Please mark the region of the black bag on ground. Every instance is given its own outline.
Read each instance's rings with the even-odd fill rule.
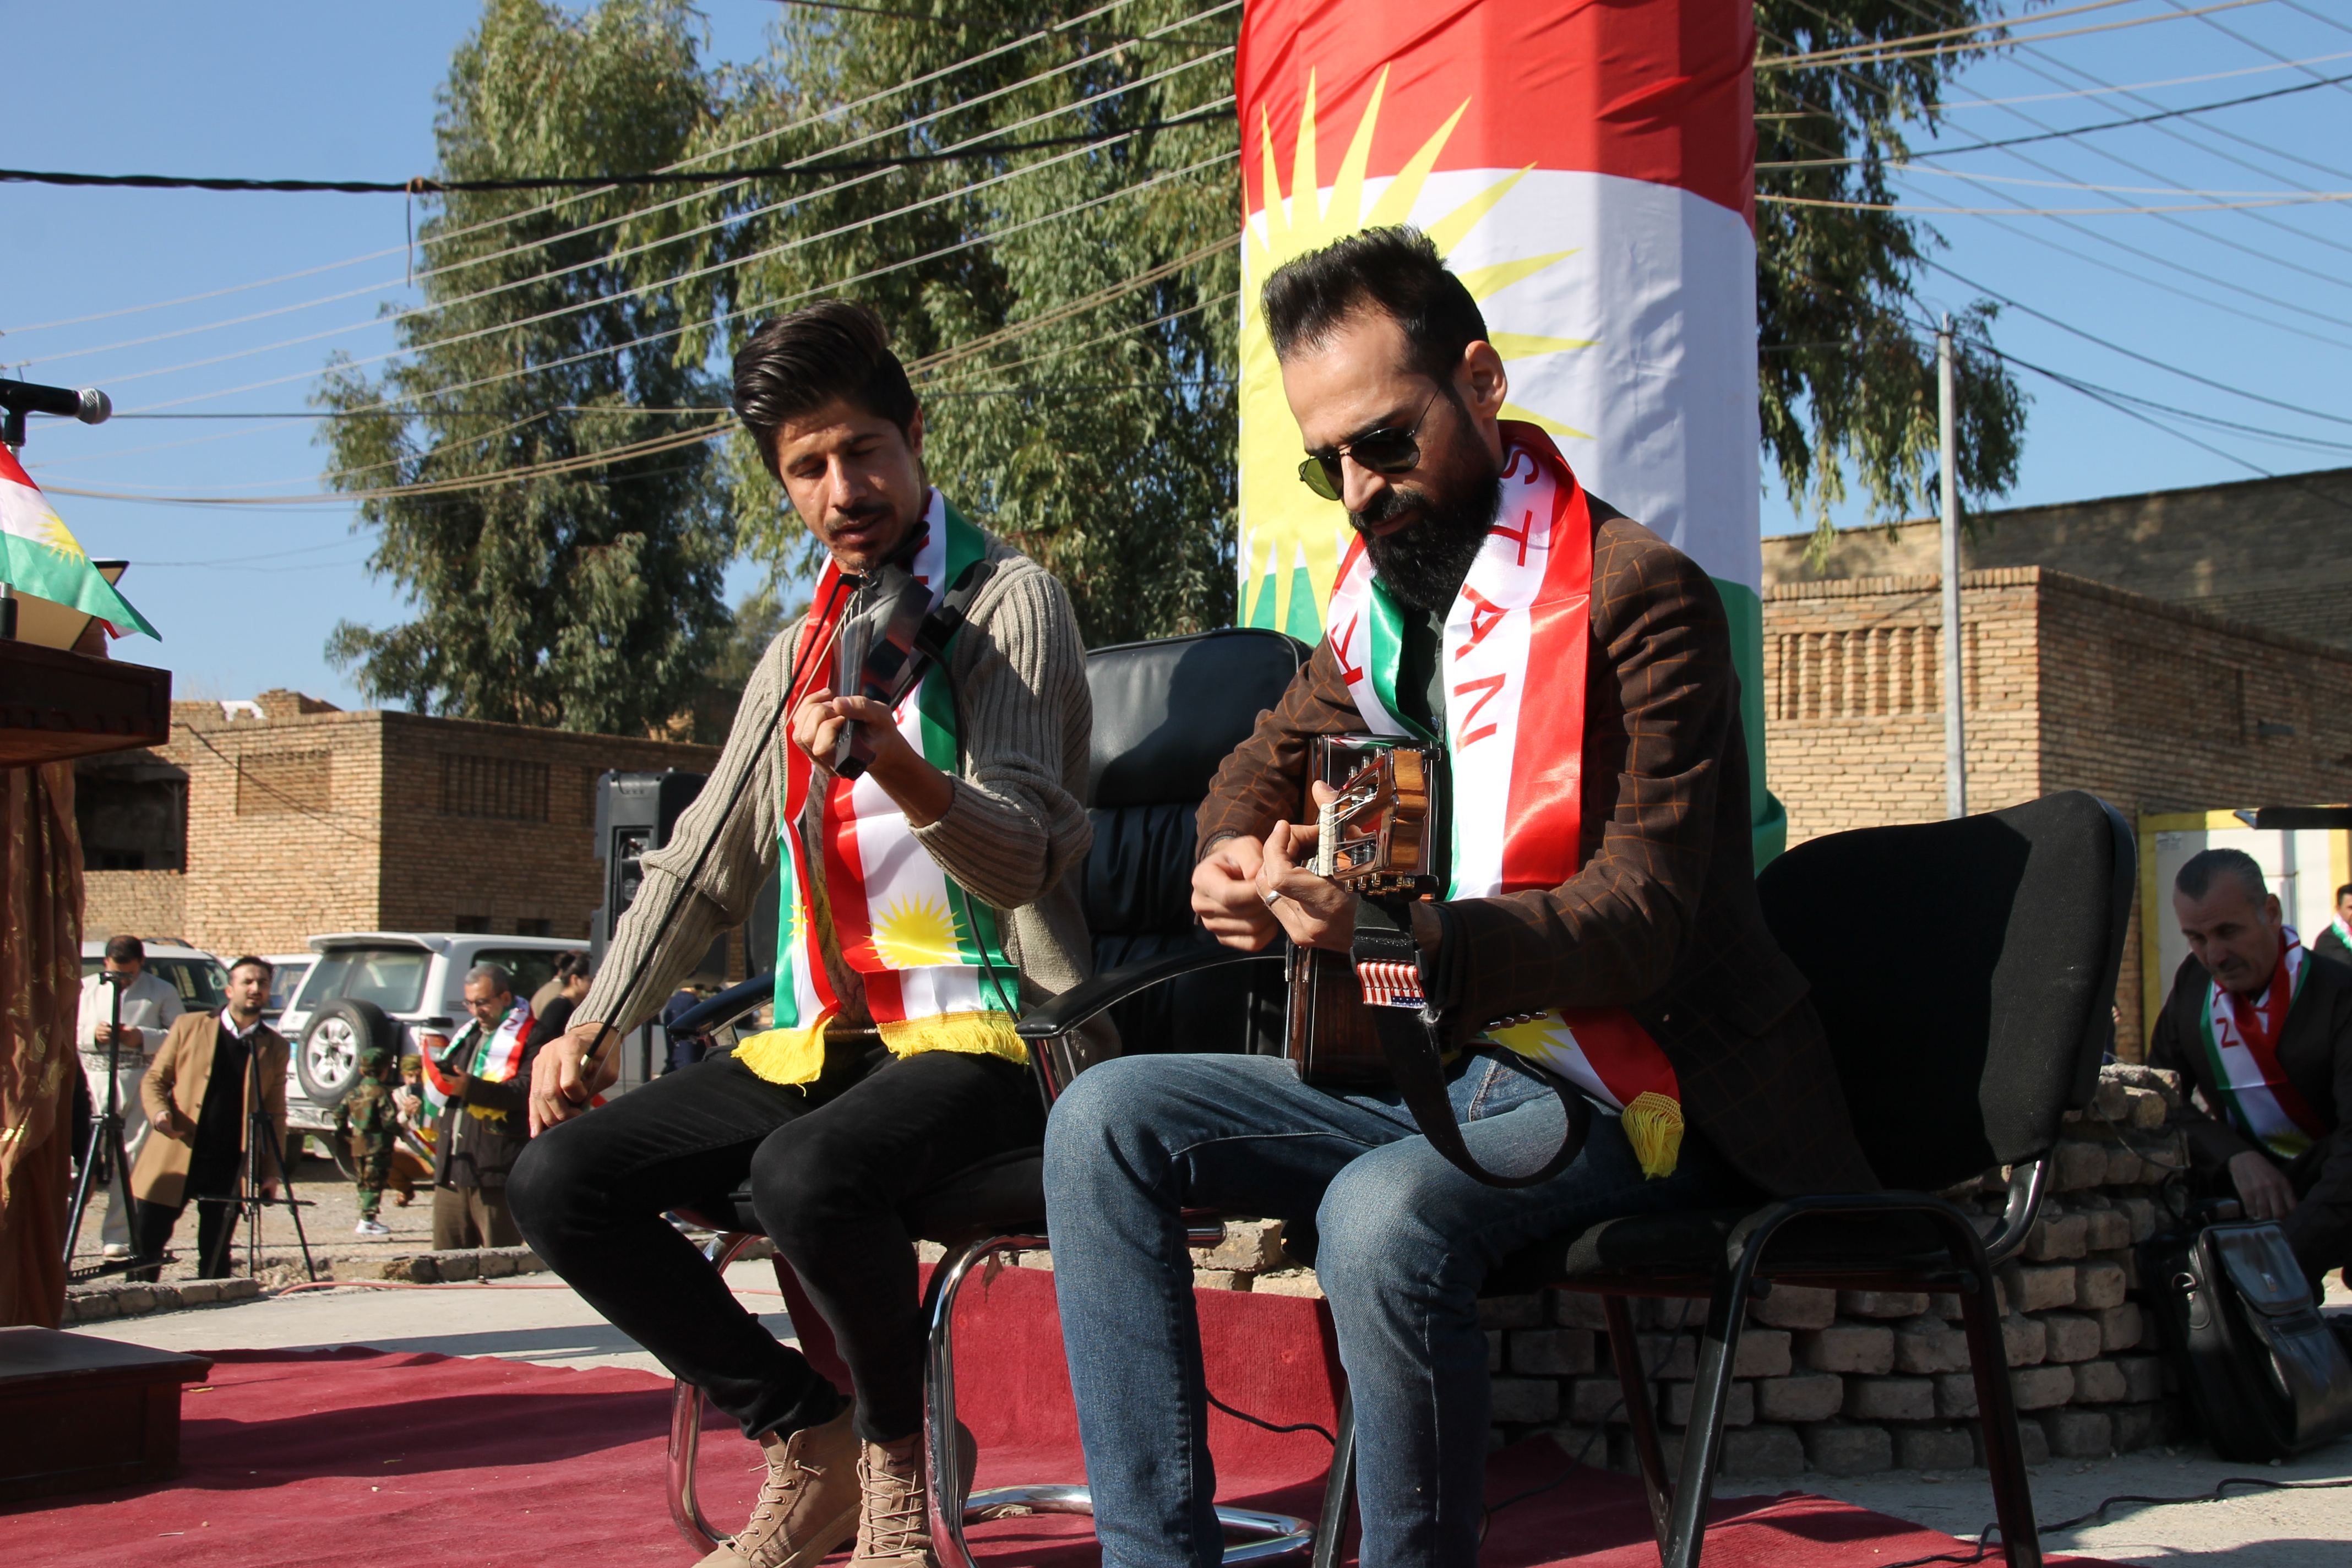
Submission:
[[[2223,1458],[2242,1462],[2286,1458],[2352,1430],[2352,1360],[2317,1310],[2305,1278],[2279,1226],[2272,1222],[2212,1224],[2188,1236],[2158,1236],[2140,1246],[2139,1274],[2165,1345],[2208,1439]]]

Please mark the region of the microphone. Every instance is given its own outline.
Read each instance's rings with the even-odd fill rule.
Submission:
[[[0,380],[0,407],[14,415],[38,413],[76,419],[91,426],[105,422],[112,413],[110,399],[104,392],[95,388],[70,389],[23,382]]]

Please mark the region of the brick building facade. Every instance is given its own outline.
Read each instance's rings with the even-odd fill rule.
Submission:
[[[1970,811],[1989,811],[2070,787],[2093,791],[2137,823],[2142,815],[2231,805],[2352,799],[2352,649],[2252,626],[2039,565],[1963,573],[1962,658]],[[1940,818],[1945,802],[1939,577],[1922,574],[1833,581],[1784,581],[1765,590],[1765,669],[1769,781],[1789,813],[1790,843],[1852,827]],[[2139,941],[2135,924],[2118,987],[2121,1047],[2135,1049],[2143,1037]]]
[[[93,758],[78,771],[89,873],[84,931],[92,940],[120,931],[181,938],[215,952],[299,951],[312,933],[369,930],[468,931],[584,939],[602,889],[593,838],[595,780],[605,770],[709,772],[716,748],[370,710],[351,712],[284,690],[246,703],[174,702],[171,742],[162,749]]]

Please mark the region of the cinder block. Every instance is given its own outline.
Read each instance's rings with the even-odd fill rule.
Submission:
[[[1748,1426],[1755,1421],[1757,1411],[1754,1382],[1735,1381],[1729,1389],[1725,1403],[1725,1426],[1729,1427]],[[1669,1384],[1664,1390],[1664,1418],[1668,1425],[1679,1427],[1688,1427],[1696,1400],[1696,1382]]]
[[[2122,1121],[2128,1112],[2128,1086],[2118,1078],[2103,1075],[2095,1089],[2086,1121],[2100,1124]]]
[[[2163,1096],[2156,1090],[2131,1087],[2126,1090],[2129,1125],[2137,1130],[2152,1130],[2165,1125],[2167,1108]]]
[[[1768,1297],[1750,1304],[1750,1319],[1766,1326],[1798,1331],[1815,1331],[1829,1328],[1837,1315],[1837,1291],[1788,1284],[1775,1284]]]
[[[2137,1302],[2126,1301],[2095,1314],[2100,1327],[2102,1353],[2110,1353],[2135,1348],[2140,1344],[2145,1333],[2145,1322],[2141,1308]]]
[[[2136,1404],[2152,1403],[2161,1398],[2166,1391],[2166,1368],[2161,1357],[2154,1355],[2127,1355],[2117,1357],[2115,1363],[2125,1375],[2127,1400]]]
[[[156,1309],[156,1288],[143,1285],[124,1285],[112,1291],[117,1316],[138,1316],[151,1313]]]
[[[2029,1418],[2019,1420],[2017,1431],[2018,1444],[2026,1466],[2036,1467],[2046,1463],[2051,1456],[2046,1434],[2037,1421]],[[1982,1438],[1982,1428],[1979,1425],[1969,1428],[1976,1447],[1975,1468],[1989,1468]]]
[[[1192,1273],[1195,1289],[1229,1290],[1247,1291],[1251,1287],[1253,1277],[1234,1270],[1196,1268]]]
[[[2083,1215],[2063,1215],[2038,1219],[2022,1249],[2023,1256],[2032,1262],[2047,1262],[2082,1258],[2087,1248],[2087,1222]]]
[[[1576,1379],[1569,1386],[1568,1420],[1580,1426],[1591,1426],[1626,1423],[1627,1417],[1622,1405],[1621,1385],[1614,1377],[1595,1376]]]
[[[1969,1364],[1965,1333],[1933,1316],[1921,1316],[1895,1325],[1895,1371],[1915,1374],[1930,1374],[1963,1369]]]
[[[2129,1246],[2132,1242],[2130,1215],[2121,1209],[2108,1208],[2086,1214],[2086,1247],[2092,1251],[2111,1250]]]
[[[2077,1265],[2074,1306],[2083,1310],[2100,1310],[2119,1305],[2126,1298],[2125,1270],[2116,1262],[2095,1258]],[[2122,1215],[2110,1214],[2096,1216],[2103,1220],[2113,1220],[2120,1227],[2128,1228]]]
[[[1481,1327],[1488,1329],[1529,1329],[1543,1326],[1543,1298],[1538,1294],[1482,1298],[1478,1303]]]
[[[2130,1242],[2135,1245],[2146,1240],[2154,1234],[2157,1225],[2157,1210],[2154,1202],[2147,1197],[2135,1196],[2121,1200],[2121,1208],[2130,1220]]]
[[[2106,1149],[2106,1165],[2102,1184],[2113,1186],[2132,1186],[2152,1179],[2147,1172],[2144,1161],[2131,1148],[2118,1144]]]
[[[1727,1476],[1790,1478],[1801,1475],[1806,1465],[1803,1446],[1796,1432],[1786,1426],[1760,1426],[1725,1433],[1721,1472]]]
[[[2058,1145],[2055,1153],[2053,1186],[2058,1192],[2074,1192],[2095,1187],[2105,1182],[2107,1165],[2105,1145],[2067,1138]]]
[[[2043,1365],[2019,1369],[2011,1373],[2015,1405],[2021,1411],[2041,1410],[2064,1405],[2073,1398],[2075,1384],[2073,1367],[2068,1365]]]
[[[1866,1319],[1905,1319],[1916,1317],[1927,1310],[1927,1299],[1925,1293],[1869,1291],[1839,1291],[1838,1310],[1843,1316]]]
[[[1822,1330],[1796,1334],[1794,1348],[1796,1363],[1812,1371],[1882,1374],[1893,1370],[1895,1331],[1885,1326],[1838,1323]]]
[[[1316,1299],[1322,1298],[1318,1279],[1311,1268],[1295,1267],[1255,1276],[1251,1286],[1251,1293]]]
[[[176,1287],[182,1302],[185,1306],[209,1304],[218,1300],[221,1281],[209,1279],[183,1281]]]
[[[1591,1331],[1577,1329],[1512,1330],[1509,1334],[1509,1356],[1512,1371],[1534,1375],[1562,1376],[1588,1373],[1595,1369],[1595,1337]]]
[[[1281,1252],[1282,1222],[1278,1219],[1241,1219],[1225,1221],[1223,1237],[1216,1247],[1194,1250],[1196,1267],[1255,1273],[1280,1268],[1287,1261]]]
[[[1688,1333],[1672,1334],[1638,1334],[1635,1341],[1637,1355],[1645,1376],[1654,1381],[1686,1381],[1696,1373],[1696,1337]]]
[[[224,1302],[258,1299],[261,1293],[260,1282],[249,1277],[240,1277],[217,1282],[218,1289],[215,1300]]]
[[[77,1322],[99,1321],[115,1319],[122,1315],[113,1292],[78,1293],[68,1300],[73,1314],[73,1321]]]
[[[436,1258],[436,1270],[443,1281],[463,1281],[479,1277],[486,1260],[482,1256],[467,1252],[448,1252]]]
[[[1970,1373],[1950,1373],[1937,1375],[1932,1379],[1935,1388],[1935,1414],[1941,1419],[1974,1418],[1979,1411],[1974,1374]]]
[[[2046,1330],[2041,1321],[2016,1315],[2004,1318],[2001,1325],[2005,1359],[2011,1368],[2039,1364],[2046,1359],[2047,1339]]]
[[[2079,1313],[2060,1311],[2043,1314],[2040,1320],[2045,1329],[2045,1361],[2053,1363],[2074,1363],[2088,1361],[2099,1353],[2102,1337],[2099,1324],[2095,1319]]]
[[[2128,1393],[2127,1382],[2122,1370],[2110,1361],[2088,1361],[2076,1365],[2074,1403],[2085,1405],[2115,1404],[2126,1400]]]
[[[2074,1408],[2049,1411],[2040,1418],[2053,1453],[2055,1457],[2076,1458],[2105,1457],[2114,1451],[2113,1422],[2105,1412]]]
[[[1908,1426],[1895,1428],[1893,1435],[1896,1468],[1914,1470],[1954,1470],[1970,1468],[1974,1464],[1975,1444],[1970,1434],[1964,1428]]]
[[[1491,1378],[1492,1400],[1491,1417],[1494,1421],[1522,1424],[1554,1421],[1559,1415],[1559,1383],[1547,1379],[1505,1377]]]
[[[1747,1326],[1743,1330],[1734,1353],[1734,1376],[1743,1378],[1775,1377],[1786,1375],[1792,1368],[1792,1334],[1790,1331]]]
[[[1686,1298],[1637,1298],[1632,1303],[1633,1322],[1638,1330],[1669,1331],[1698,1329],[1704,1325],[1707,1313],[1708,1303],[1705,1300]]]
[[[1824,1420],[1841,1412],[1844,1403],[1843,1379],[1835,1374],[1810,1373],[1759,1381],[1756,1385],[1758,1415],[1769,1422],[1811,1423]]]
[[[2149,1447],[2156,1439],[2158,1407],[2152,1404],[2125,1404],[2114,1406],[2108,1412],[2113,1424],[2113,1437],[2116,1452],[2122,1453],[2137,1451]]]
[[[1546,1292],[1549,1301],[1552,1322],[1558,1326],[1601,1331],[1606,1327],[1604,1298],[1590,1293],[1556,1289]]]
[[[1803,1430],[1801,1438],[1810,1467],[1829,1474],[1849,1476],[1878,1473],[1894,1468],[1893,1442],[1884,1427],[1824,1423]]]
[[[1963,1314],[1961,1296],[1957,1292],[1935,1292],[1929,1296],[1928,1315],[1954,1323],[1960,1321]]]
[[[1931,1419],[1935,1415],[1934,1384],[1927,1377],[1847,1377],[1843,1412],[1851,1419],[1861,1421],[1913,1421]]]
[[[2071,1264],[2012,1267],[2006,1273],[2011,1311],[2034,1313],[2074,1305],[2076,1284],[2076,1268]]]

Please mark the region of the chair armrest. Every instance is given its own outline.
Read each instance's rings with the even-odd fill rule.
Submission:
[[[773,994],[777,976],[771,973],[755,975],[709,998],[680,1016],[667,1027],[672,1035],[695,1035],[731,1021],[769,1000]]]
[[[2010,1190],[2000,1226],[1983,1239],[1990,1265],[1999,1267],[2021,1247],[2034,1225],[2049,1183],[2050,1161],[2046,1156],[2011,1168]]]
[[[1020,1019],[1015,1032],[1023,1040],[1043,1042],[1066,1035],[1115,1004],[1167,981],[1192,973],[1235,963],[1282,962],[1286,954],[1280,951],[1245,952],[1227,948],[1204,946],[1165,955],[1122,967],[1073,987]]]

